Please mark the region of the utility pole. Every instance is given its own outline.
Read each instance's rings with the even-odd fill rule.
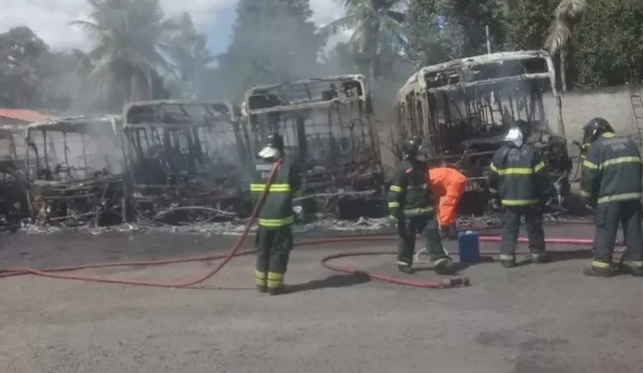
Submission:
[[[486,36],[487,54],[491,54],[491,49],[490,38],[489,27],[487,24],[485,28]]]

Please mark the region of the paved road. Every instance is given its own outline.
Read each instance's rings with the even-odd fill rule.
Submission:
[[[386,249],[391,243],[346,244],[295,250],[286,282],[294,285],[294,293],[278,297],[257,295],[253,288],[253,257],[237,258],[204,289],[196,290],[172,290],[83,283],[24,277],[0,280],[0,372],[106,372],[110,373],[223,372],[383,372],[528,373],[553,372],[643,372],[643,280],[622,276],[611,279],[588,279],[579,274],[587,260],[560,256],[556,262],[541,266],[529,265],[505,271],[495,262],[469,267],[463,272],[474,281],[470,288],[447,290],[424,290],[372,282],[362,277],[329,273],[319,266],[319,260],[326,255],[347,250]],[[43,236],[10,235],[0,237],[0,266],[28,265],[37,266],[69,265],[96,261],[169,257],[225,249],[232,239],[192,235],[151,233],[89,235],[68,233]],[[204,262],[143,269],[128,268],[96,270],[85,273],[100,276],[156,279],[180,279],[198,275],[210,268]],[[393,273],[391,256],[343,260],[365,269]],[[550,235],[592,237],[586,226],[547,228]],[[438,278],[429,272],[420,272],[415,277]]]

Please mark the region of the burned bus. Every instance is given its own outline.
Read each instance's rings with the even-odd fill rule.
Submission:
[[[123,192],[123,156],[119,141],[120,116],[98,116],[94,117],[80,116],[76,117],[53,118],[43,122],[33,123],[27,127],[26,146],[26,175],[29,188],[29,201],[33,220],[39,224],[74,226],[82,225],[101,226],[117,224],[122,222]]]
[[[24,141],[26,124],[2,124],[0,127],[0,228],[7,228],[14,232],[19,227],[21,219],[29,216],[27,196],[27,186],[25,178]]]
[[[128,197],[128,219],[135,219],[177,224],[199,221],[228,220],[247,215],[251,210],[246,168],[242,162],[246,157],[247,134],[239,123],[240,109],[229,102],[200,102],[168,100],[130,103],[124,107],[122,142],[127,161],[128,175],[126,186]]]
[[[530,134],[528,140],[540,148],[549,170],[553,185],[557,192],[558,202],[562,203],[569,190],[569,175],[572,165],[567,150],[560,97],[557,91],[554,64],[546,51],[520,51],[491,54],[460,59],[422,68],[413,75],[398,93],[396,107],[397,121],[392,130],[392,147],[399,152],[403,141],[414,135],[422,137],[429,145],[429,155],[432,159],[458,165],[464,169],[469,181],[461,206],[468,213],[482,213],[488,200],[488,192],[485,181],[493,153],[499,148],[506,133],[511,126],[521,126]]]
[[[298,200],[304,212],[300,217],[307,218],[318,214],[334,214],[337,218],[347,219],[382,216],[386,211],[382,202],[383,188],[383,175],[378,138],[374,124],[369,92],[363,75],[343,75],[330,77],[306,79],[252,88],[246,93],[243,111],[250,138],[251,157],[248,161],[252,164],[267,135],[274,132],[280,133],[284,138],[286,156],[298,166],[303,182],[302,196]]]

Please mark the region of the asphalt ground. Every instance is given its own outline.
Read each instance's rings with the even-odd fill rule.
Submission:
[[[286,280],[293,292],[277,297],[256,294],[253,283],[253,256],[236,258],[201,289],[163,289],[65,281],[27,276],[0,280],[0,372],[141,372],[160,373],[171,372],[427,372],[526,373],[547,372],[643,372],[643,280],[624,275],[609,279],[587,278],[580,273],[591,255],[587,248],[579,247],[573,255],[554,255],[552,263],[504,269],[496,262],[485,262],[462,270],[473,281],[469,288],[438,290],[412,288],[371,281],[363,276],[331,273],[318,264],[322,257],[336,253],[394,249],[395,242],[384,240],[364,243],[348,243],[298,248],[293,252]],[[146,232],[92,234],[65,232],[48,235],[28,235],[21,233],[0,236],[0,267],[28,266],[45,267],[112,261],[168,258],[226,251],[235,237]],[[215,263],[188,263],[160,267],[95,269],[79,272],[94,276],[168,281],[195,277],[210,270]],[[362,270],[397,275],[393,255],[340,259]],[[592,229],[588,225],[547,226],[548,237],[592,238]],[[430,271],[421,271],[408,278],[440,279]],[[484,243],[481,250],[494,250],[498,244]],[[566,247],[550,245],[552,252]],[[449,242],[447,249],[453,253],[455,246]]]

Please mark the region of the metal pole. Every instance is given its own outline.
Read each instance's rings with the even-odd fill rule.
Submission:
[[[489,27],[487,24],[485,28],[486,35],[487,53],[487,54],[491,54],[491,49],[490,38]]]

